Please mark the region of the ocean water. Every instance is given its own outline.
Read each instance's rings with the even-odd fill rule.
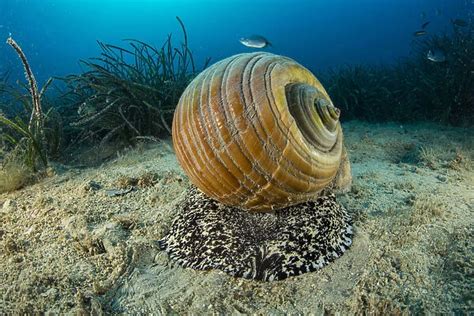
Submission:
[[[315,72],[347,64],[389,64],[409,55],[414,32],[420,29],[422,24],[430,20],[428,31],[434,33],[452,32],[451,19],[461,18],[467,20],[472,18],[472,3],[467,0],[363,0],[355,2],[345,0],[327,1],[300,1],[271,0],[253,1],[241,0],[219,1],[207,0],[203,1],[183,0],[172,1],[160,0],[104,0],[98,1],[90,0],[66,1],[2,0],[0,4],[0,36],[5,39],[11,34],[24,48],[40,82],[44,81],[51,76],[61,76],[79,71],[78,60],[96,56],[99,52],[96,40],[113,44],[122,44],[121,39],[133,38],[158,46],[162,44],[170,32],[181,40],[181,32],[175,16],[179,16],[185,24],[189,34],[190,47],[193,51],[196,61],[202,63],[208,56],[216,61],[237,53],[252,51],[239,43],[239,38],[255,34],[263,35],[274,45],[265,51],[290,57]],[[6,45],[0,45],[1,71],[12,70],[17,78],[22,78],[22,67],[18,63],[12,50]]]
[[[4,0],[0,0],[0,314],[197,314],[399,315],[412,314],[472,315],[474,311],[474,75],[474,0]],[[31,83],[12,38],[21,48],[37,82],[39,97]],[[251,47],[240,40],[258,35],[262,48]],[[185,25],[188,43],[186,52],[180,20]],[[188,54],[192,54],[197,69],[192,73]],[[163,47],[171,33],[172,47]],[[233,56],[231,68],[222,60]],[[285,83],[284,94],[277,84]]]

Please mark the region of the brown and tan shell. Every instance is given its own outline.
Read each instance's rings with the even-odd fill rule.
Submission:
[[[350,181],[350,168],[347,158],[340,164],[345,155],[342,130],[339,121],[339,110],[335,108],[322,85],[311,72],[291,59],[268,53],[248,53],[233,56],[216,63],[198,75],[188,86],[181,97],[175,113],[172,129],[173,143],[178,160],[193,184],[210,197],[228,205],[250,210],[265,211],[285,207],[316,198],[319,192],[330,184],[344,188]]]

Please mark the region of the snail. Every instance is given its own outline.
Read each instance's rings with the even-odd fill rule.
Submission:
[[[196,76],[184,91],[176,108],[172,128],[173,144],[177,159],[193,185],[178,209],[178,214],[169,232],[160,242],[160,247],[170,253],[171,257],[185,266],[197,269],[220,269],[232,275],[261,280],[280,280],[290,276],[316,270],[340,256],[351,245],[352,229],[350,218],[343,206],[337,203],[333,191],[347,189],[351,183],[350,165],[343,142],[343,134],[339,119],[340,113],[321,84],[311,72],[291,59],[283,56],[260,52],[235,55],[216,63]]]
[[[338,171],[343,153],[343,137],[339,120],[339,110],[333,106],[331,100],[318,80],[306,69],[290,59],[266,53],[237,55],[219,62],[197,76],[183,93],[176,110],[172,128],[173,142],[178,160],[194,185],[207,195],[226,205],[252,210],[262,211],[281,208],[312,199],[330,183]]]

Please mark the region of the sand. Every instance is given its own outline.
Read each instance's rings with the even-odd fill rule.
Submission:
[[[250,313],[254,314],[313,313],[394,313],[474,313],[474,129],[449,128],[433,124],[405,125],[349,122],[343,125],[354,177],[352,191],[338,197],[355,219],[355,235],[352,248],[333,263],[319,271],[280,281],[267,283],[234,278],[219,271],[197,271],[183,268],[169,260],[166,254],[159,250],[157,242],[167,231],[175,214],[175,207],[183,198],[189,182],[177,163],[169,140],[158,143],[143,144],[115,155],[100,165],[90,166],[52,165],[55,174],[19,191],[0,194],[0,313],[52,312],[57,313],[151,313],[160,314],[195,313]],[[133,190],[123,195],[109,196],[132,186]],[[105,148],[96,150],[97,155],[104,154]],[[92,156],[91,150],[83,156]]]

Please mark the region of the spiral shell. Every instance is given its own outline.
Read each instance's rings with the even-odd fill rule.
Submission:
[[[181,97],[174,116],[172,129],[173,143],[178,160],[193,184],[210,197],[228,205],[250,210],[265,211],[281,208],[313,199],[333,180],[339,169],[343,152],[343,135],[339,120],[339,110],[334,107],[324,88],[310,71],[289,58],[267,53],[247,53],[233,56],[216,63],[198,75],[188,86]]]

